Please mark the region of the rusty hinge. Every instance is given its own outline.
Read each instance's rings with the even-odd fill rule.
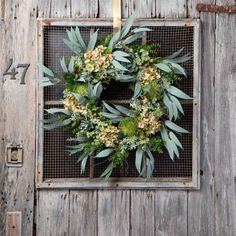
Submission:
[[[236,13],[236,5],[222,5],[206,4],[197,4],[196,8],[197,10],[197,11],[201,12],[205,12],[222,13],[226,13],[231,14]]]

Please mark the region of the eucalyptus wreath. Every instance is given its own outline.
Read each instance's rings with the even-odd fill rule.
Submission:
[[[182,55],[183,48],[164,59],[158,56],[158,46],[155,42],[141,45],[136,41],[143,37],[144,32],[152,30],[145,27],[131,28],[135,17],[131,16],[117,33],[106,35],[102,40],[98,40],[98,31],[92,34],[87,46],[78,27],[73,27],[67,30],[68,39],[64,39],[64,43],[71,49],[74,55],[65,57],[60,60],[63,76],[57,75],[50,69],[42,65],[38,65],[44,76],[36,78],[45,86],[51,86],[60,83],[65,83],[63,103],[65,107],[45,109],[47,113],[54,117],[44,120],[44,128],[48,130],[60,127],[67,127],[72,130],[74,136],[68,140],[77,142],[77,145],[72,145],[67,149],[71,154],[79,154],[78,160],[81,164],[81,172],[85,171],[87,162],[90,156],[96,159],[103,159],[108,164],[101,176],[107,178],[112,174],[113,169],[125,163],[131,152],[135,152],[134,162],[139,175],[146,178],[151,178],[154,169],[155,153],[163,153],[163,149],[166,148],[171,159],[179,158],[179,149],[183,148],[178,138],[181,133],[189,133],[175,123],[180,116],[184,114],[180,99],[192,99],[186,94],[173,85],[187,75],[185,69],[179,64],[191,59],[190,54]],[[127,105],[105,101],[101,95],[109,89],[109,84],[113,81],[125,83],[132,92],[133,96]]]

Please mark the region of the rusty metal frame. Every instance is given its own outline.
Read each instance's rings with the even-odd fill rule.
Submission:
[[[37,101],[36,122],[37,126],[36,135],[36,176],[35,180],[37,189],[49,189],[53,188],[62,189],[97,189],[101,188],[132,189],[181,189],[187,189],[196,190],[200,188],[200,73],[200,47],[200,21],[197,19],[169,20],[159,19],[140,19],[135,22],[135,25],[150,26],[194,26],[194,77],[193,100],[193,138],[192,161],[192,178],[154,178],[147,180],[140,178],[121,178],[117,179],[113,178],[106,182],[96,178],[92,179],[87,178],[71,179],[55,179],[43,181],[43,129],[39,121],[43,119],[43,109],[44,105],[43,96],[43,88],[38,84],[36,89],[37,93]],[[43,28],[45,25],[58,26],[112,26],[112,19],[43,19],[38,19],[37,24],[37,55],[39,63],[43,61]],[[40,77],[40,73],[38,70],[38,74]]]

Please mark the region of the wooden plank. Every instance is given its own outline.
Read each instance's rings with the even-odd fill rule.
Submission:
[[[99,178],[94,178],[93,180],[86,178],[82,178],[78,179],[49,179],[43,182],[37,182],[37,189],[54,189],[52,188],[61,189],[70,189],[68,188],[77,189],[104,189],[102,188],[111,189],[148,189],[157,189],[155,188],[164,189],[196,189],[196,187],[193,183],[191,178],[174,178],[176,179],[170,178],[153,178],[149,180],[146,180],[142,178],[122,178],[118,179],[112,178],[108,181],[103,181]]]
[[[0,82],[1,86],[1,100],[0,104],[1,108],[1,120],[0,124],[1,138],[0,165],[0,192],[1,196],[0,209],[0,235],[5,235],[5,219],[7,211],[18,211],[22,212],[22,235],[32,235],[33,223],[34,179],[35,152],[35,81],[32,79],[35,75],[36,56],[35,39],[35,29],[37,10],[37,2],[31,0],[27,1],[15,0],[5,1],[5,18],[1,25],[3,28],[1,32],[1,46],[0,69],[1,76],[6,67],[12,57],[15,67],[19,63],[29,63],[31,64],[26,74],[26,85],[20,85],[20,77],[22,69],[18,70],[19,74],[16,75],[17,80],[10,80],[9,76],[5,77],[5,83]],[[6,167],[5,162],[5,152],[7,144],[14,142],[23,146],[23,156],[24,162],[22,168]]]
[[[50,24],[52,26],[72,26],[70,25],[77,26],[112,26],[112,22],[113,23],[111,18],[80,18],[79,20],[75,18],[64,19],[64,18],[47,18],[42,19],[38,19],[38,20],[43,22],[41,23],[46,25]],[[146,19],[138,19],[134,22],[134,26],[186,26],[184,27],[194,26],[198,21],[198,19],[159,19],[155,18],[151,19],[150,18]],[[125,23],[126,19],[122,21]]]
[[[193,86],[193,114],[192,137],[192,145],[193,143],[192,150],[192,178],[193,186],[195,186],[197,190],[198,189],[200,188],[200,145],[201,137],[200,133],[201,113],[201,78],[201,35],[200,31],[201,29],[199,20],[194,20],[194,35],[193,39],[194,41],[193,45],[194,49],[193,54],[193,79],[194,77]]]
[[[54,18],[64,18],[71,17],[71,4],[70,0],[59,0],[61,1],[55,0],[51,0],[51,12],[50,16]]]
[[[154,201],[155,203],[155,191],[146,190],[146,191],[135,190],[131,190],[131,200],[130,204],[131,209],[130,213],[131,221],[130,220],[131,227],[130,225],[131,229],[130,235],[133,236],[141,235],[150,236],[154,236],[155,234],[155,228],[154,226],[155,222],[154,218],[155,206]]]
[[[5,0],[0,0],[0,21],[4,19],[5,15]]]
[[[156,11],[155,13],[156,5],[156,1],[150,0],[128,0],[128,14],[129,16],[133,14],[138,18],[152,18],[156,17]]]
[[[215,54],[216,58],[215,71],[215,145],[215,183],[214,187],[215,191],[215,219],[216,235],[236,235],[236,223],[235,219],[236,215],[235,208],[234,177],[233,167],[235,148],[235,125],[234,120],[236,107],[234,89],[236,86],[235,76],[236,77],[235,65],[236,51],[235,52],[236,44],[235,38],[236,32],[236,15],[222,14],[216,14],[216,43]],[[224,1],[217,0],[216,4],[220,5],[227,4],[231,5],[235,3],[235,0]],[[223,83],[222,78],[224,78]]]
[[[187,3],[187,17],[197,18],[201,16],[202,16],[201,13],[198,12],[196,8],[197,4],[201,3],[208,4],[215,4],[215,0],[188,0]]]
[[[69,229],[70,235],[77,235],[90,236],[97,235],[97,192],[96,190],[80,191],[76,190],[72,190],[71,192],[70,190],[70,195],[69,224]]]
[[[50,190],[52,191],[39,191],[37,199],[38,203],[37,214],[37,236],[44,236],[48,235],[57,236],[63,236],[70,235],[69,231],[69,211],[70,213],[69,204],[69,191]],[[79,222],[76,223],[79,224]]]
[[[118,31],[121,27],[121,0],[113,0],[113,27],[115,31]]]
[[[156,17],[161,18],[182,18],[186,17],[187,13],[186,0],[156,0],[156,14],[155,12]]]
[[[4,107],[2,102],[0,102],[0,150],[0,222],[4,222],[5,220],[6,203],[5,201],[6,193],[2,191],[4,188],[4,182],[5,176],[2,174],[5,170],[3,162],[4,154],[4,122],[5,116],[4,111]],[[5,57],[4,40],[5,40],[4,33],[4,23],[1,19],[0,22],[0,56],[1,54],[0,61],[0,73],[2,73],[3,69],[3,58]],[[0,101],[4,101],[4,94],[3,85],[2,81],[0,81]],[[0,229],[0,234],[4,232],[4,227],[3,223],[0,223],[0,227],[2,230]],[[5,12],[5,8],[6,7],[2,8],[2,12],[4,10]]]
[[[122,16],[127,18],[129,14],[130,15],[134,14],[139,18],[163,18],[168,19],[181,18],[186,17],[186,1],[184,0],[158,0],[154,1],[150,0],[141,1],[143,0],[138,1],[134,0],[126,0],[128,1],[123,1],[122,8]]]
[[[154,221],[155,229],[155,235],[182,235],[180,236],[188,235],[187,232],[187,192],[185,191],[156,191],[155,194],[155,223]]]
[[[99,0],[98,3],[98,9],[99,7],[98,16],[100,18],[109,18],[113,17],[113,11],[111,10],[113,7],[113,0],[108,0],[110,1],[104,0]],[[129,1],[131,0],[121,0],[121,14],[122,18],[127,18],[129,15]]]
[[[215,93],[214,88],[214,80],[215,72],[214,74],[215,54],[215,37],[214,33],[215,27],[215,15],[203,14],[201,15],[202,25],[202,59],[201,98],[201,144],[200,161],[201,165],[200,168],[202,172],[201,181],[201,187],[200,191],[193,192],[189,192],[188,197],[188,226],[188,235],[214,235],[214,211],[214,174],[215,152],[214,148],[215,138],[215,124],[214,111],[215,113],[214,105],[215,101],[214,100]]]
[[[129,0],[122,0],[121,3],[121,14],[122,18],[128,18],[129,14],[129,5],[128,7]]]
[[[50,17],[51,7],[51,0],[37,0],[37,12],[36,16],[40,18],[46,18]]]
[[[98,17],[101,18],[108,18],[113,17],[113,10],[112,12],[113,6],[113,0],[108,0],[110,1],[104,0],[99,0],[98,5],[99,9],[99,13]]]
[[[130,213],[129,209],[130,203],[130,191],[119,191],[113,190],[109,191],[105,190],[104,191],[100,190],[98,193],[98,236],[112,235],[113,236],[128,236],[129,234]]]
[[[94,18],[98,17],[98,12],[99,14],[98,7],[98,0],[71,0],[71,5],[72,17],[75,18]],[[105,7],[108,3],[107,3],[103,6]],[[111,11],[112,8],[108,10]]]
[[[41,190],[37,192],[38,196],[37,201],[37,235],[65,235],[69,235],[69,202],[70,201],[69,196],[69,190],[59,191],[61,190],[55,190],[45,191]],[[46,12],[41,10],[39,5],[39,17],[51,17],[62,18],[71,17],[71,9],[70,0],[57,1],[53,0],[46,4],[50,10]],[[37,176],[41,176],[41,172],[39,175],[37,172]]]
[[[6,236],[21,236],[21,232],[22,218],[21,212],[7,212],[6,215]]]

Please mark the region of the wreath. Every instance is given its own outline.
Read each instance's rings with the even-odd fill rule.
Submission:
[[[161,59],[157,54],[159,45],[155,43],[141,45],[136,41],[143,37],[144,32],[152,30],[145,27],[131,28],[135,17],[131,16],[117,33],[106,35],[102,40],[98,40],[98,31],[92,34],[87,46],[82,37],[78,27],[73,27],[67,31],[68,39],[64,39],[64,43],[75,53],[68,57],[63,57],[60,61],[63,72],[63,77],[56,74],[50,69],[42,65],[38,65],[44,76],[36,78],[45,86],[55,85],[61,82],[65,83],[63,104],[65,108],[53,108],[45,110],[51,117],[44,121],[44,128],[48,130],[64,126],[72,130],[74,136],[68,140],[78,142],[78,144],[69,147],[70,154],[80,154],[78,160],[81,164],[81,171],[85,172],[87,160],[91,157],[96,158],[103,158],[108,165],[100,177],[109,178],[114,168],[123,165],[131,152],[135,152],[134,162],[139,175],[146,178],[151,178],[154,169],[155,153],[163,153],[163,149],[166,148],[171,159],[179,158],[179,149],[183,148],[177,136],[189,132],[174,123],[184,112],[179,99],[191,99],[189,96],[173,85],[177,81],[182,79],[186,74],[185,69],[178,63],[183,63],[191,58],[190,54],[182,55],[183,48],[169,56]],[[109,84],[114,81],[125,83],[133,95],[128,104],[112,103],[103,99],[102,94],[109,91]]]

